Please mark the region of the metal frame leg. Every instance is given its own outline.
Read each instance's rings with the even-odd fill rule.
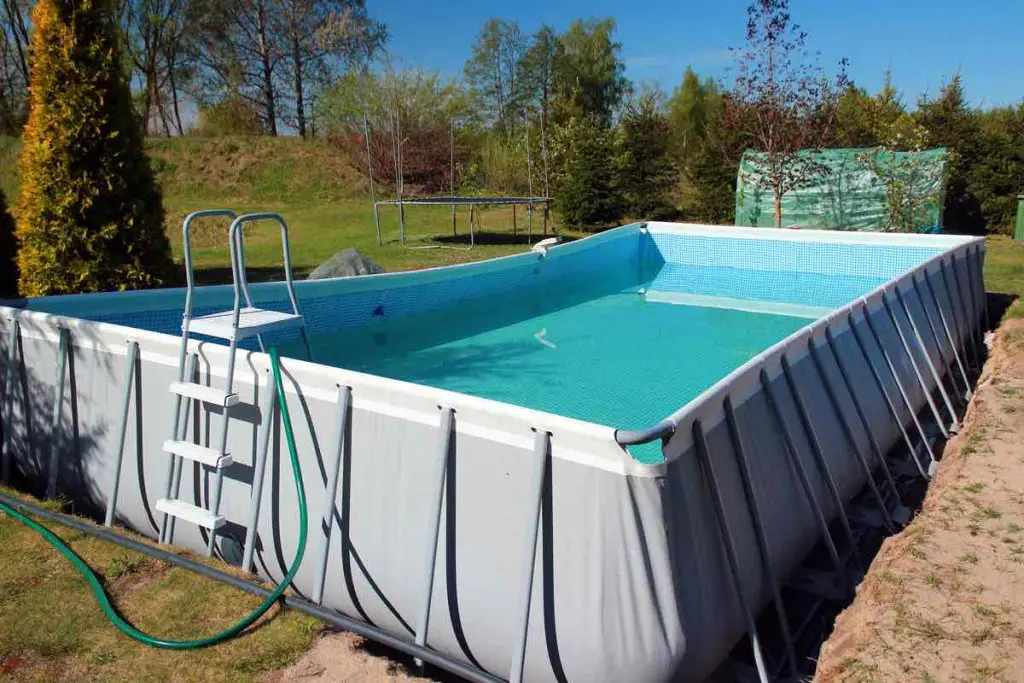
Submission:
[[[727,426],[737,463],[763,567],[772,592],[773,601],[785,647],[791,675],[798,675],[798,666],[791,634],[778,579],[773,567],[770,547],[764,527],[745,449],[736,419],[731,397],[726,396],[723,403]]]
[[[828,528],[828,524],[811,485],[806,471],[793,443],[791,436],[766,370],[762,368],[760,375],[760,381],[784,442],[785,449],[790,462],[797,473],[797,477],[821,533],[823,542],[837,572],[852,591],[854,587],[854,583],[850,578],[841,560],[835,543]]]
[[[348,386],[338,387],[338,417],[336,421],[338,428],[338,434],[335,441],[334,456],[328,478],[325,494],[325,508],[322,517],[322,527],[325,532],[318,551],[319,558],[317,574],[312,597],[312,601],[319,606],[322,602],[328,560],[328,556],[333,528],[337,489],[341,462],[348,424],[348,419],[351,396],[351,390]]]
[[[110,493],[108,496],[104,524],[108,527],[112,526],[115,516],[128,422],[130,403],[139,353],[139,346],[136,341],[128,340],[127,347],[122,409],[118,431],[118,447]]]
[[[874,479],[873,473],[865,455],[861,452],[851,426],[846,418],[834,389],[829,380],[822,361],[813,340],[808,340],[808,348],[834,412],[841,426],[842,430],[862,469],[871,492],[876,501],[886,527],[891,532],[895,532],[895,527],[880,491]],[[898,494],[893,485],[893,492],[899,501]],[[882,466],[886,467],[883,459]]]
[[[844,502],[833,477],[812,422],[801,392],[795,380],[787,357],[784,353],[781,357],[781,362],[784,378],[796,405],[798,416],[827,489],[836,507],[840,523],[849,540],[853,557],[862,574],[864,570],[864,564],[844,506]]]
[[[440,531],[440,523],[446,476],[451,450],[454,410],[449,407],[442,407],[441,412],[439,430],[438,451],[429,483],[430,484],[425,533],[426,545],[424,553],[424,572],[420,594],[422,598],[416,626],[415,643],[419,646],[426,645],[436,565],[436,557]],[[416,659],[417,666],[423,667],[423,661]]]
[[[848,316],[848,324],[875,381],[877,387],[882,394],[890,414],[903,436],[909,452],[921,476],[925,479],[930,479],[930,472],[922,464],[915,448],[896,407],[888,392],[880,375],[872,360],[862,337],[856,326],[852,311]],[[920,434],[924,447],[930,458],[930,463],[935,460],[923,429]],[[910,409],[911,414],[920,429],[920,426],[912,409]],[[833,351],[838,359],[839,355],[833,346]]]
[[[970,313],[966,305],[957,275],[955,261],[956,257],[954,253],[949,264],[955,286],[951,287],[946,272],[947,261],[942,258],[943,279],[959,327],[960,321],[959,311],[963,310],[964,324],[961,330],[961,339],[965,338],[969,340],[975,367],[980,366],[981,356],[974,336],[973,327],[970,323]],[[953,302],[953,290],[956,294],[956,300],[960,306],[959,310]],[[966,342],[963,342],[966,348]]]
[[[941,415],[918,365],[908,341],[889,302],[887,294],[883,292],[882,297],[883,306],[895,330],[910,364],[926,402],[930,409],[936,424],[946,439],[950,439],[950,432]],[[869,319],[869,325],[874,330],[873,324]],[[923,351],[927,357],[927,350]]]
[[[0,466],[0,482],[6,484],[9,480],[12,460],[11,445],[13,428],[14,390],[16,373],[17,353],[20,343],[20,322],[16,319],[11,319],[12,324],[11,335],[8,348],[7,363],[5,370],[4,393],[3,398],[4,404],[3,427],[2,462]]]
[[[924,298],[923,289],[927,288],[930,292],[932,300],[941,322],[946,340],[949,346],[953,360],[948,360],[943,350],[943,344],[939,341],[938,346],[946,368],[950,375],[951,386],[954,392],[958,389],[951,368],[954,364],[958,367],[966,393],[963,398],[968,399],[971,394],[970,385],[956,347],[951,335],[939,302],[927,278],[927,272],[923,278],[926,287],[920,287],[916,272],[912,278],[912,284],[925,312],[926,320],[932,335],[937,341],[941,339],[936,326]],[[958,400],[962,399],[958,395]]]
[[[523,567],[522,594],[519,603],[523,605],[523,610],[509,676],[509,683],[522,683],[529,628],[529,620],[533,588],[543,491],[546,477],[546,471],[550,447],[550,433],[538,430],[535,436],[533,469],[528,490],[532,506],[522,555],[523,559]]]
[[[849,371],[841,355],[837,352],[833,335],[830,327],[826,327],[825,331],[827,343],[836,361],[848,393],[853,401],[856,413],[867,436],[870,445],[877,458],[896,501],[900,501],[899,491],[885,457],[874,435],[869,421],[854,388]],[[908,448],[913,449],[908,436],[907,441]]]
[[[762,683],[767,683],[769,679],[765,665],[754,618],[739,577],[739,565],[731,531],[724,511],[724,507],[713,465],[708,450],[705,435],[700,420],[695,420],[692,428],[694,441],[706,484],[710,492],[717,523],[717,527],[723,551],[726,557],[733,589],[740,603],[747,629],[759,678]]]
[[[267,456],[270,449],[270,441],[276,408],[276,383],[268,376],[265,390],[266,394],[261,409],[261,424],[257,434],[258,448],[254,469],[248,521],[241,568],[246,572],[252,572],[253,558],[266,469]]]
[[[62,418],[62,409],[67,361],[67,356],[69,352],[69,331],[65,328],[60,328],[59,337],[57,366],[51,422],[50,454],[48,466],[48,480],[46,494],[47,498],[54,498],[57,492],[58,474],[60,463],[60,454],[59,441]]]
[[[942,398],[951,420],[951,425],[947,431],[955,434],[959,428],[959,420],[946,389],[941,376],[934,365],[922,335],[912,315],[908,304],[897,286],[895,292],[897,301],[899,302],[910,324],[913,335],[921,352],[925,359],[928,368]],[[938,338],[933,336],[941,358],[941,346],[938,342]],[[925,303],[921,302],[922,308]]]

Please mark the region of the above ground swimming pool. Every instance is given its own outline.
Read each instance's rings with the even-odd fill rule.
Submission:
[[[815,512],[829,522],[864,485],[883,453],[912,431],[922,410],[944,426],[957,421],[952,405],[964,354],[976,341],[984,311],[982,240],[965,237],[754,229],[651,223],[625,226],[579,241],[490,261],[421,271],[296,283],[315,364],[288,332],[266,341],[281,348],[310,510],[310,548],[294,583],[305,598],[412,642],[416,640],[489,676],[532,681],[702,680],[719,667],[783,578],[823,536]],[[160,446],[170,434],[184,289],[41,298],[2,310],[9,319],[5,340],[4,467],[35,491],[55,481],[58,493],[98,510],[110,508],[123,525],[154,537],[170,461]],[[228,445],[234,461],[225,471],[215,552],[273,582],[283,577],[296,540],[294,493],[275,412],[268,403],[267,357],[253,345],[239,355]],[[196,356],[198,382],[219,386],[226,373],[227,348],[212,340],[196,340],[188,350]],[[196,404],[187,411],[187,438],[206,447],[218,439],[220,407]],[[181,488],[197,505],[211,505],[211,470],[188,462]],[[231,285],[196,289],[195,316],[232,307]],[[290,303],[281,282],[252,285],[256,306],[285,311]],[[179,522],[172,542],[196,550],[207,548],[208,531]],[[68,370],[55,373],[66,346]]]

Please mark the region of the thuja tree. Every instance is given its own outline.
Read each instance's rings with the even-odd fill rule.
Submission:
[[[828,143],[834,132],[836,112],[840,96],[847,88],[846,60],[839,61],[838,75],[830,79],[816,59],[812,59],[806,48],[806,33],[791,18],[787,0],[756,0],[748,9],[745,47],[736,50],[738,64],[735,81],[724,103],[724,124],[736,134],[742,135],[753,148],[762,153],[756,163],[756,171],[773,193],[775,226],[782,226],[782,198],[788,192],[814,183],[827,169],[818,162],[814,153]]]
[[[21,189],[18,232],[21,294],[27,296],[152,287],[174,280],[174,268],[163,226],[164,216],[160,194],[144,151],[140,127],[133,115],[130,87],[122,67],[112,9],[108,0],[39,0],[32,14],[35,31],[32,53],[29,118],[25,128],[20,163]]]

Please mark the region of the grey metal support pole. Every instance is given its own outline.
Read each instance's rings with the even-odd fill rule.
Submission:
[[[950,432],[941,415],[916,361],[912,350],[884,291],[882,297],[883,306],[897,334],[927,404],[931,411],[936,424],[946,439],[950,438]],[[872,323],[869,318],[869,325],[875,333]],[[881,345],[880,335],[875,334],[876,337]],[[894,363],[890,368],[895,369]]]
[[[428,481],[429,489],[428,506],[426,516],[424,564],[425,569],[420,594],[422,598],[416,627],[415,642],[419,647],[426,645],[436,565],[436,556],[440,530],[440,523],[446,476],[450,454],[454,412],[451,407],[442,407],[438,437],[438,450],[434,463],[432,475]],[[416,665],[422,667],[424,663],[417,658]]]
[[[732,534],[724,510],[724,505],[720,492],[712,461],[709,455],[704,431],[700,421],[696,420],[693,424],[693,437],[705,482],[710,494],[717,522],[718,535],[726,558],[733,589],[740,604],[747,630],[759,679],[763,683],[768,683],[769,679],[765,665],[755,621],[741,582],[739,576],[740,571]]]
[[[862,558],[845,509],[843,500],[822,449],[819,439],[815,430],[801,392],[794,378],[787,356],[782,353],[781,362],[784,378],[796,405],[798,417],[804,431],[813,455],[830,496],[836,507],[840,524],[848,538],[853,558],[860,572],[864,573],[864,563]]]
[[[267,456],[270,449],[270,438],[273,430],[274,416],[276,408],[276,383],[268,375],[266,387],[266,394],[261,409],[261,423],[257,436],[258,449],[253,469],[253,480],[250,498],[250,505],[241,567],[244,572],[251,572],[259,519],[265,477]]]
[[[852,311],[848,316],[848,323],[860,350],[869,368],[876,385],[883,397],[890,414],[903,436],[909,452],[919,472],[924,479],[931,479],[928,469],[923,466],[918,456],[917,451],[905,427],[897,409],[884,384],[879,372],[869,354],[865,342],[856,326]],[[924,448],[933,462],[934,460],[926,437],[922,430],[921,437]],[[833,345],[833,351],[837,358],[841,357]],[[914,414],[912,408],[911,410],[912,417]]]
[[[854,585],[847,573],[846,569],[841,560],[837,548],[829,530],[828,525],[802,462],[796,450],[766,369],[762,368],[760,372],[760,382],[765,392],[771,411],[783,440],[786,452],[790,462],[797,475],[798,480],[817,524],[827,551],[837,572],[852,590]]]
[[[848,393],[854,403],[855,411],[866,434],[870,445],[879,463],[896,501],[900,500],[899,492],[884,455],[875,437],[868,419],[861,403],[855,391],[851,376],[845,362],[840,354],[836,351],[834,338],[830,327],[826,327],[825,331],[827,343],[836,361]],[[912,450],[912,444],[907,437],[907,446]],[[887,402],[889,396],[885,395]],[[894,416],[895,411],[891,411]]]
[[[834,412],[840,424],[847,441],[864,473],[870,490],[876,501],[886,527],[891,532],[895,532],[895,527],[880,491],[874,479],[873,473],[865,456],[861,451],[854,434],[826,372],[823,362],[812,338],[807,342],[810,354]],[[899,501],[898,493],[893,485],[893,492]],[[885,468],[884,458],[881,466]]]
[[[932,336],[936,341],[940,356],[945,370],[949,373],[952,392],[957,393],[957,386],[952,367],[958,364],[968,397],[970,393],[970,387],[965,373],[959,359],[956,348],[949,334],[948,326],[945,330],[945,338],[951,351],[952,359],[947,358],[945,351],[945,344],[943,343],[934,320],[924,296],[924,289],[919,285],[917,272],[910,279],[914,290],[922,304],[927,325]],[[932,292],[933,302],[940,317],[942,325],[946,325],[943,314],[937,300]],[[962,403],[961,397],[957,395],[958,401]],[[925,281],[927,286],[927,275],[925,275]]]
[[[987,298],[985,293],[981,260],[981,248],[977,247],[973,249],[969,249],[965,261],[967,268],[970,288],[977,305],[977,318],[980,324],[979,337],[984,341],[983,336],[990,323],[987,307]]]
[[[52,413],[50,448],[50,454],[48,468],[47,499],[56,497],[58,476],[60,461],[60,433],[66,369],[67,363],[69,333],[66,328],[60,328],[59,333],[57,368]]]
[[[550,433],[538,430],[535,435],[532,469],[527,500],[531,502],[531,507],[522,555],[523,561],[521,588],[522,592],[518,604],[522,605],[523,610],[509,676],[509,683],[522,683],[529,628],[529,620],[534,581],[534,573],[543,493],[550,446]]]
[[[946,338],[948,342],[965,388],[964,400],[969,400],[972,394],[970,383],[967,375],[965,366],[961,359],[961,352],[951,332],[949,324],[944,313],[936,292],[926,273],[923,278],[924,286],[929,292],[940,320]]]
[[[338,416],[336,420],[338,427],[338,433],[335,442],[334,456],[328,476],[327,486],[325,492],[325,507],[321,526],[325,532],[319,548],[319,556],[318,569],[312,597],[312,601],[319,606],[322,602],[329,551],[334,522],[337,490],[340,468],[348,425],[349,408],[351,397],[351,389],[347,386],[338,387]]]
[[[951,420],[948,432],[955,433],[959,430],[959,424],[958,417],[945,387],[942,377],[935,366],[921,333],[912,315],[908,304],[897,286],[895,290],[896,298],[900,305],[910,324],[913,336],[925,360],[926,364],[942,398]],[[938,338],[933,336],[936,342],[936,347],[941,357],[941,346],[938,342]],[[924,302],[920,301],[923,308]]]
[[[139,350],[138,342],[130,339],[127,343],[128,348],[126,357],[122,409],[118,431],[119,436],[111,489],[108,496],[104,524],[109,527],[113,524],[116,509],[127,429],[130,404]]]
[[[975,366],[980,366],[981,356],[974,337],[973,328],[970,322],[970,313],[967,308],[956,272],[955,261],[956,255],[952,255],[949,270],[952,274],[952,287],[946,273],[947,260],[942,260],[942,271],[944,284],[957,320],[957,325],[960,330],[960,338],[966,349],[967,342],[962,341],[966,338],[969,342]],[[963,323],[961,326],[961,312],[963,316]],[[953,291],[956,295],[956,300],[953,299]]]
[[[772,592],[773,603],[778,619],[780,631],[783,638],[791,674],[797,676],[798,666],[789,625],[789,621],[784,604],[777,575],[774,570],[770,547],[760,511],[743,440],[736,419],[731,397],[727,396],[723,403],[727,426],[742,482],[745,496],[756,538],[761,561]]]
[[[7,365],[5,369],[4,396],[2,462],[0,466],[0,484],[9,482],[12,456],[11,449],[11,442],[13,434],[14,386],[16,373],[17,353],[20,342],[20,321],[11,318],[11,334],[8,343]]]
[[[928,445],[929,463],[929,471],[936,460],[935,456],[928,443],[928,438],[916,411],[899,377],[894,363],[883,343],[881,337],[871,319],[866,303],[863,307],[863,315],[868,327],[896,385],[903,402],[911,417],[924,444]]]

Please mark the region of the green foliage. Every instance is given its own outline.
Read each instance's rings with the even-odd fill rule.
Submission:
[[[4,194],[0,191],[0,297],[9,297],[17,295],[17,268],[16,261],[17,243],[15,235],[15,221],[8,212]]]
[[[561,214],[565,223],[573,226],[598,225],[606,223],[618,217],[621,204],[615,188],[615,133],[598,114],[590,114],[579,117],[573,117],[553,132],[552,149],[555,171],[553,177],[553,201],[555,209]]]
[[[214,104],[199,107],[196,123],[190,133],[202,137],[216,137],[234,135],[262,135],[268,133],[259,110],[249,101],[238,95],[234,95],[225,98]]]
[[[980,130],[978,116],[968,106],[959,74],[955,74],[935,100],[921,99],[914,117],[927,132],[932,145],[944,147],[951,151],[944,217],[945,224],[951,231],[981,234],[986,231],[980,202],[970,186],[970,172],[981,161]]]
[[[671,192],[678,180],[678,172],[670,151],[670,128],[666,115],[659,110],[657,97],[647,94],[628,105],[619,125],[618,187],[626,213],[635,218],[656,220],[672,218],[676,212],[671,200]]]
[[[128,83],[121,66],[110,3],[105,0],[40,0],[32,14],[36,31],[33,45],[30,111],[20,163],[21,187],[18,214],[20,289],[25,296],[152,287],[172,282],[176,276],[163,226],[163,211],[160,195],[143,149],[141,132],[133,114]]]
[[[565,121],[572,117],[597,116],[605,125],[609,124],[629,90],[629,81],[624,77],[625,64],[620,58],[621,44],[612,38],[616,25],[613,19],[577,19],[571,24],[566,32],[559,37],[555,61],[554,82],[557,95],[555,111],[559,121]]]
[[[1012,234],[1017,205],[1017,194],[1024,192],[1024,103],[1014,106],[998,108],[979,114],[979,154],[976,163],[968,172],[968,185],[971,192],[978,200],[988,233]]]
[[[481,31],[471,48],[471,54],[464,67],[466,82],[475,102],[478,115],[489,125],[497,127],[507,135],[514,133],[518,128],[521,121],[524,95],[519,78],[521,71],[520,64],[526,50],[526,40],[517,23],[493,18],[485,22]]]

